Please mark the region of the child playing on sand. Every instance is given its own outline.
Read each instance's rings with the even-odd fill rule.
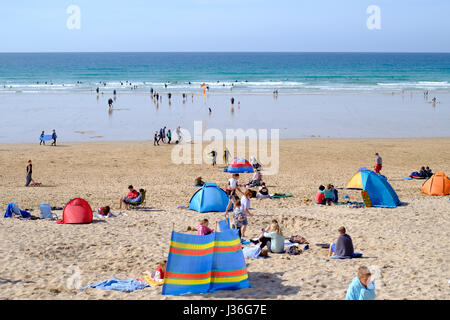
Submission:
[[[320,185],[315,197],[315,203],[317,204],[324,205],[325,203],[325,187],[322,185]]]
[[[236,190],[243,194],[238,185],[239,174],[237,173],[235,173],[231,176],[233,177],[229,179],[227,188],[225,190],[228,196],[231,196],[236,194]]]
[[[376,163],[374,167],[374,172],[376,173],[380,173],[380,172],[382,168],[382,159],[378,153],[375,153],[376,159]]]
[[[144,272],[144,275],[149,276],[152,280],[156,282],[163,283],[164,281],[165,274],[167,262],[168,261],[164,260],[157,263],[156,268],[153,274],[152,274],[148,271]]]
[[[204,218],[197,227],[197,235],[208,235],[214,232],[214,230],[208,227],[209,223],[208,219]]]
[[[365,266],[360,266],[358,269],[358,273],[356,277],[352,280],[347,291],[345,299],[348,300],[374,300],[376,296],[374,282],[370,281],[371,273],[369,269]]]
[[[241,206],[241,202],[238,198],[234,203],[233,215],[234,223],[234,228],[238,229],[240,238],[244,236],[242,232],[242,226],[243,228],[245,222],[245,227],[248,224],[246,219],[246,213],[242,211]],[[226,214],[227,216],[227,211]]]

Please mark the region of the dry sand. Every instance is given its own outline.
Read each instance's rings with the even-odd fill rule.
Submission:
[[[101,205],[111,205],[114,212],[118,212],[119,197],[126,193],[128,184],[149,190],[148,209],[128,211],[128,215],[86,225],[60,225],[52,221],[36,220],[0,219],[0,299],[247,299],[342,299],[359,265],[376,266],[382,274],[377,290],[377,299],[450,299],[449,245],[450,214],[450,197],[432,197],[420,193],[422,181],[406,181],[401,178],[427,164],[435,171],[443,171],[450,175],[450,139],[368,139],[338,140],[326,139],[285,140],[280,143],[280,171],[278,175],[264,177],[271,193],[293,193],[293,198],[260,200],[252,199],[251,206],[255,217],[249,217],[248,237],[257,236],[261,228],[274,218],[280,222],[285,236],[301,234],[311,242],[311,249],[288,261],[273,253],[269,259],[247,260],[251,289],[181,297],[161,296],[161,287],[153,287],[131,293],[89,289],[85,291],[67,288],[66,281],[74,275],[72,267],[79,267],[83,286],[115,276],[125,279],[142,277],[143,271],[152,269],[157,261],[167,258],[172,221],[176,231],[184,232],[187,226],[195,226],[201,218],[207,217],[213,227],[223,214],[215,213],[201,214],[176,207],[186,205],[196,189],[191,186],[197,176],[225,187],[229,175],[209,165],[174,165],[170,160],[171,147],[165,145],[153,148],[153,142],[109,143],[62,143],[56,147],[22,144],[0,144],[0,208],[6,208],[8,203],[15,202],[23,209],[33,209],[32,214],[38,216],[40,202],[47,202],[54,206],[63,206],[70,198],[83,197],[96,209]],[[383,171],[405,205],[395,209],[370,208],[351,209],[344,206],[320,207],[304,201],[304,197],[312,200],[319,184],[333,183],[343,187],[360,166],[372,167],[376,150],[384,159]],[[356,251],[364,253],[365,259],[337,260],[327,259],[327,251],[313,244],[334,241],[337,236],[336,228],[344,225],[353,239]],[[38,188],[25,188],[25,166],[28,159],[33,159],[33,177],[44,185]],[[241,183],[247,182],[251,175],[242,175]],[[54,211],[61,217],[63,211]]]

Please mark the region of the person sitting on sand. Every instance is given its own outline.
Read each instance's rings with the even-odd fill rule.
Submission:
[[[132,203],[138,203],[136,202],[140,201],[141,195],[137,190],[136,191],[132,185],[131,185],[128,187],[129,191],[126,197],[121,197],[120,202],[120,209],[122,209],[122,203],[126,204],[125,205],[125,209],[128,210],[129,210]]]
[[[315,203],[317,204],[324,205],[325,203],[325,187],[322,185],[320,185],[315,197]]]
[[[338,190],[333,186],[335,185],[331,185],[332,193],[333,191],[332,203],[337,204],[338,202]]]
[[[369,269],[365,266],[360,266],[358,269],[358,273],[352,281],[349,286],[346,295],[345,300],[373,300],[376,298],[375,287],[374,282],[370,281],[371,273]]]
[[[202,177],[198,177],[195,179],[194,186],[196,187],[200,187],[204,185],[204,180],[203,182]]]
[[[262,181],[262,175],[260,171],[260,169],[256,169],[252,178],[249,182],[247,186],[245,187],[250,187],[260,186]]]
[[[331,184],[328,184],[324,192],[325,200],[325,205],[331,206],[333,197],[333,193],[332,186]]]
[[[209,223],[208,219],[204,218],[197,227],[197,235],[208,235],[214,232],[214,230],[208,227]]]
[[[432,177],[433,175],[433,173],[431,169],[427,166],[425,170],[428,178]]]
[[[342,257],[346,257],[353,256],[354,250],[354,249],[351,237],[347,234],[346,235],[346,230],[343,226],[338,229],[339,235],[339,236],[336,242],[331,244],[329,250],[329,254],[330,258],[333,255]]]
[[[271,198],[268,188],[267,188],[265,183],[263,182],[260,187],[257,194],[256,193],[256,198],[259,199]]]
[[[426,178],[427,177],[427,173],[425,168],[426,167],[422,166],[419,172],[419,176],[423,178]]]
[[[261,236],[259,238],[259,245],[262,250],[266,245],[269,251],[269,252],[276,253],[284,253],[284,237],[281,228],[276,220],[274,218],[265,230],[263,227]],[[251,241],[254,243],[256,241]]]
[[[103,206],[105,207],[100,207],[98,210],[98,214],[105,217],[111,217],[112,215],[111,211],[109,206]]]
[[[144,275],[149,276],[152,280],[156,282],[163,283],[164,281],[165,274],[166,270],[167,262],[168,261],[164,260],[157,263],[156,268],[153,274],[152,274],[148,271],[144,272]]]

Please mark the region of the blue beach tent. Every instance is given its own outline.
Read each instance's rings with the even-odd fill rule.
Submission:
[[[225,212],[229,201],[228,197],[224,190],[220,188],[214,183],[205,183],[192,197],[189,205],[189,209],[197,211],[201,213],[208,212]]]
[[[379,207],[394,208],[401,204],[397,194],[384,176],[378,174],[370,170],[360,170],[351,178],[346,187],[348,189],[358,189],[367,191],[371,202],[373,207]]]

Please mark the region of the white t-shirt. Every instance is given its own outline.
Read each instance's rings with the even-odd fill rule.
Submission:
[[[236,189],[237,187],[237,180],[235,178],[231,178],[230,180],[229,178],[229,185],[230,189]]]
[[[246,208],[248,210],[250,207],[250,199],[249,199],[244,196],[242,196],[241,201],[241,210],[244,211],[245,211]]]

